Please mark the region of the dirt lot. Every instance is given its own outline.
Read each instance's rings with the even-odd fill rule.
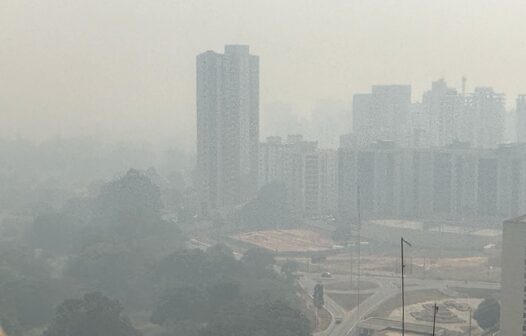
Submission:
[[[427,258],[410,256],[406,261],[408,265],[407,271],[409,276],[424,277],[439,279],[482,281],[500,281],[500,267],[496,266],[492,256],[480,255],[482,256],[456,257],[447,257],[441,258],[431,257]],[[363,274],[393,275],[399,273],[400,265],[400,257],[377,255],[369,255],[361,257],[361,270]],[[348,255],[343,254],[335,256],[329,257],[323,265],[324,269],[335,274],[345,274],[349,272],[350,266],[350,260]],[[354,269],[356,273],[356,265],[354,265]],[[357,262],[355,258],[354,263]]]
[[[334,243],[327,237],[325,237],[318,233],[308,230],[268,230],[266,231],[258,231],[239,234],[232,237],[232,238],[278,252],[314,251],[319,251],[331,249]]]

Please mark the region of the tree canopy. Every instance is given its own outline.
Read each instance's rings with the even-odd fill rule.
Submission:
[[[259,190],[256,198],[245,205],[241,211],[241,224],[245,227],[264,229],[287,227],[291,224],[292,219],[289,207],[287,201],[287,191],[286,187],[283,183],[273,182],[264,186]]]
[[[95,335],[100,336],[140,336],[141,334],[138,330],[133,327],[128,319],[122,315],[123,308],[118,301],[110,299],[99,293],[94,292],[85,294],[81,299],[69,299],[63,302],[57,309],[55,318],[42,336],[91,336]]]
[[[94,214],[94,222],[108,228],[122,237],[127,237],[132,238],[145,233],[144,230],[150,230],[160,223],[161,219],[160,211],[162,206],[160,190],[146,175],[134,169],[130,169],[125,176],[104,185],[99,194],[94,200],[93,204]]]
[[[282,301],[276,301],[271,303],[259,304],[254,305],[235,315],[230,314],[227,312],[220,314],[200,332],[200,336],[250,336],[254,335],[269,336],[311,336],[309,320],[297,310]]]
[[[477,322],[481,328],[485,330],[490,329],[497,325],[500,319],[500,304],[496,299],[492,298],[487,298],[481,302],[475,311],[473,317]]]

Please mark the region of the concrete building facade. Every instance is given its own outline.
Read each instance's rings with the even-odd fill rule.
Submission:
[[[426,120],[425,128],[427,131],[427,145],[435,147],[444,147],[460,139],[461,136],[459,126],[460,118],[464,112],[465,105],[463,96],[454,89],[447,86],[447,83],[442,79],[432,83],[432,89],[423,94],[422,103],[423,116]]]
[[[359,145],[364,146],[379,141],[393,141],[403,146],[407,146],[410,142],[411,134],[410,127],[411,105],[411,86],[407,85],[378,85],[373,86],[370,94],[357,94],[353,96],[353,131],[357,136]]]
[[[502,140],[505,112],[505,95],[497,93],[490,87],[476,87],[474,92],[466,97],[466,110],[459,122],[461,126],[460,141],[465,141],[471,143],[472,147],[479,148],[497,148]]]
[[[526,95],[519,95],[516,100],[516,129],[517,141],[520,143],[526,143]]]
[[[501,335],[505,336],[526,335],[526,234],[526,216],[522,216],[517,218],[505,221],[503,225],[503,245],[502,264],[501,299]]]
[[[336,151],[319,149],[316,141],[305,141],[301,135],[290,135],[284,143],[280,137],[269,137],[266,142],[260,144],[260,170],[259,187],[275,181],[280,181],[286,186],[288,205],[295,215],[300,216],[313,217],[335,212],[337,199],[337,158]]]
[[[197,162],[198,188],[204,209],[229,208],[246,200],[256,192],[258,175],[259,117],[259,58],[250,54],[248,45],[226,45],[224,54],[208,51],[198,55],[196,59],[197,81]]]
[[[512,217],[526,211],[526,145],[506,145],[493,150],[486,149],[474,149],[462,144],[456,144],[448,147],[425,149],[410,149],[383,142],[367,148],[339,148],[339,177],[338,206],[340,215],[353,220],[357,213],[356,207],[358,187],[360,188],[361,209],[364,216],[371,218],[383,218],[455,220],[499,219]]]

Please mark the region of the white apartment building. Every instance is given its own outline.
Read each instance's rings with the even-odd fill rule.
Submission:
[[[255,194],[257,188],[258,170],[259,122],[259,57],[250,55],[248,45],[226,45],[224,55],[209,50],[196,57],[197,83],[197,186],[200,194],[203,210],[208,209],[229,208],[245,201]]]
[[[501,336],[513,336],[526,335],[526,229],[526,216],[522,216],[517,218],[505,221],[503,225],[503,244],[502,267],[501,298]]]
[[[311,217],[329,214],[335,212],[337,201],[337,151],[319,149],[317,142],[303,140],[301,135],[290,135],[284,143],[280,137],[269,137],[266,142],[260,144],[259,177],[259,187],[275,181],[281,181],[287,188],[287,200],[290,208],[296,215]]]

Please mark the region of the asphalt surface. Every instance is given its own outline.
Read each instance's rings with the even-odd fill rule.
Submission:
[[[368,315],[376,310],[385,302],[397,296],[401,293],[400,282],[400,277],[361,276],[361,280],[374,283],[378,286],[372,295],[360,303],[359,309],[355,308],[348,312],[327,295],[325,295],[325,308],[330,312],[333,317],[337,316],[342,317],[342,323],[336,324],[333,319],[330,325],[326,330],[315,334],[318,336],[351,336],[359,323]],[[406,278],[406,293],[419,290],[438,290],[452,297],[465,297],[451,288],[470,288],[496,290],[500,288],[500,284],[483,282],[472,282],[425,279]],[[321,278],[319,274],[314,274],[304,273],[298,280],[299,284],[309,293],[313,292],[314,286],[318,283],[327,284],[337,282],[349,281],[349,276],[334,276],[331,279]],[[357,293],[357,291],[346,291],[346,293]],[[370,293],[372,290],[363,290],[362,293],[366,292]]]

